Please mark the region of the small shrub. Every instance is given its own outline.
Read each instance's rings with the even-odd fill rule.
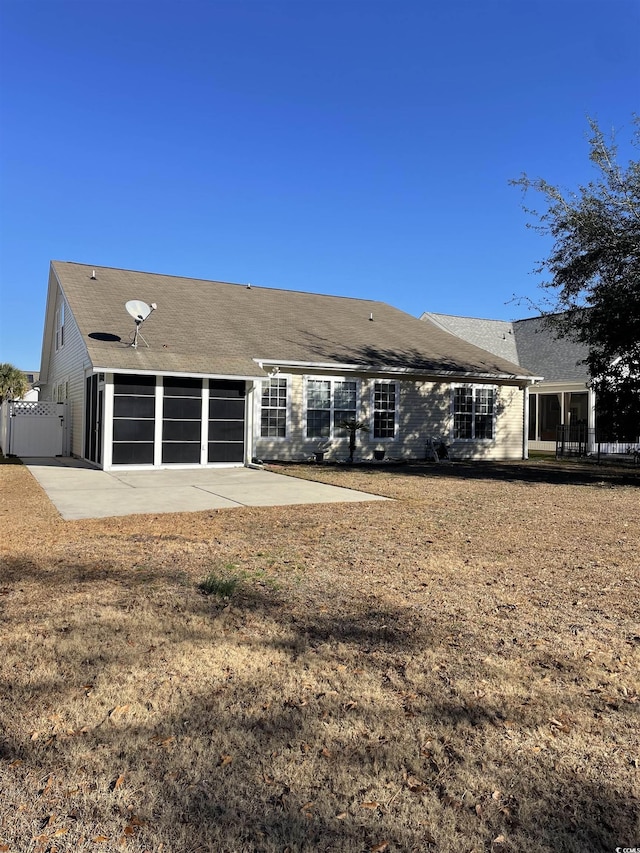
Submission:
[[[206,595],[214,595],[220,598],[229,598],[235,591],[240,582],[241,578],[236,575],[222,575],[218,572],[212,571],[198,584],[198,588]]]

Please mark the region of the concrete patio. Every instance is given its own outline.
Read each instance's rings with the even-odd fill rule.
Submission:
[[[82,461],[68,457],[26,458],[22,460],[65,520],[110,517],[144,513],[188,512],[244,506],[279,506],[301,504],[353,502],[385,500],[380,496],[278,474],[260,469],[240,467],[236,468],[135,470],[107,472],[92,468]]]

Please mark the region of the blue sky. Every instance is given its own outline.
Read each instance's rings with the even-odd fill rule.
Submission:
[[[546,254],[546,240],[526,228],[520,192],[507,183],[524,171],[570,188],[590,180],[587,114],[618,133],[623,161],[630,157],[631,113],[638,111],[640,4],[635,0],[530,0],[419,2],[400,0],[231,0],[227,2],[116,0],[0,0],[0,214],[0,359],[31,370],[39,367],[49,261],[53,259],[384,300],[418,317],[424,310],[505,319],[526,316],[530,311],[512,297],[536,297],[535,262]]]

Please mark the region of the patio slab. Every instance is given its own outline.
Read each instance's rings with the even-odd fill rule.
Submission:
[[[300,504],[353,502],[386,500],[380,496],[251,468],[183,469],[166,469],[108,472],[97,470],[76,459],[63,457],[49,458],[30,458],[22,460],[42,487],[65,520],[112,517],[144,513],[188,512],[244,506],[280,506]]]

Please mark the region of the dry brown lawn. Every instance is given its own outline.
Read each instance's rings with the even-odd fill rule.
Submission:
[[[64,523],[25,467],[0,464],[1,573],[0,578],[0,851],[46,853],[67,851],[309,853],[568,851],[590,853],[640,845],[640,624],[640,483],[637,475],[531,463],[527,466],[470,466],[285,469],[396,498],[393,502],[232,510]],[[197,585],[207,577],[212,593],[206,596]]]

